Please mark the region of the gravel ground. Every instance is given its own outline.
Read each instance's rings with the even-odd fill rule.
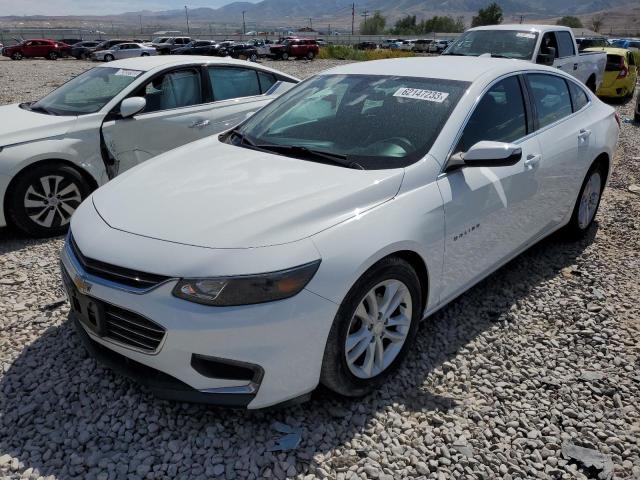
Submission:
[[[380,390],[360,400],[342,400],[320,389],[309,403],[284,409],[259,412],[230,411],[158,400],[142,388],[106,370],[87,356],[67,319],[67,306],[54,304],[62,297],[57,260],[63,240],[29,241],[10,231],[0,231],[0,472],[4,478],[322,478],[340,479],[359,478],[640,478],[640,361],[638,303],[640,296],[640,196],[628,191],[629,184],[640,184],[640,126],[624,122],[613,177],[591,236],[579,243],[568,243],[556,235],[537,245],[448,306],[423,325],[414,348],[397,375]],[[33,99],[90,65],[74,61],[0,62],[0,103]],[[278,62],[276,66],[302,77],[340,62]],[[273,422],[286,424],[302,437],[297,449],[272,453],[283,428]],[[623,118],[632,118],[632,102],[617,107]]]

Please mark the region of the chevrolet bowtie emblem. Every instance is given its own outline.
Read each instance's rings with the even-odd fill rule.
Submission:
[[[86,279],[79,275],[75,275],[73,279],[73,282],[78,291],[83,294],[89,294],[92,288],[92,284],[86,280]]]

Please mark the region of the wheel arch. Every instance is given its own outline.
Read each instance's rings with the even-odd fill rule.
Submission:
[[[426,263],[421,255],[415,251],[411,250],[399,250],[384,257],[378,261],[382,260],[385,258],[396,257],[404,260],[412,266],[416,273],[420,282],[421,298],[422,302],[421,307],[421,311],[424,312],[428,302],[429,289],[430,285],[429,278],[429,272]]]
[[[49,164],[62,164],[72,168],[80,174],[87,183],[91,192],[98,188],[98,183],[91,173],[70,161],[58,158],[52,158],[50,159],[45,159],[36,161],[23,166],[12,178],[8,185],[2,200],[3,210],[7,212],[7,203],[12,191],[20,177],[27,172],[27,170]]]
[[[605,184],[606,185],[610,175],[610,170],[611,166],[609,154],[605,152],[600,153],[594,160],[591,165],[592,166],[599,163],[603,165],[603,170],[605,177],[603,184],[603,189]]]

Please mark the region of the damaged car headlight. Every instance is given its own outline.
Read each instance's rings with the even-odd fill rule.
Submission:
[[[309,282],[314,276],[320,265],[320,260],[289,269],[270,273],[229,277],[181,279],[173,289],[173,295],[184,300],[206,305],[217,306],[233,306],[257,304],[289,298],[299,293]]]

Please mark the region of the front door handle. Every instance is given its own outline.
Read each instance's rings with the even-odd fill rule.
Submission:
[[[592,132],[590,131],[592,130],[584,129],[579,130],[578,139],[583,140],[585,140],[589,138]]]
[[[192,123],[189,127],[190,128],[197,128],[201,129],[204,128],[210,124],[210,121],[208,120],[202,120],[200,121],[196,121]]]
[[[528,155],[524,163],[526,169],[530,170],[536,168],[540,162],[542,158],[542,154],[535,154],[537,155],[530,154],[532,155]]]
[[[578,69],[578,64],[576,63],[573,64],[573,69],[574,71]]]

